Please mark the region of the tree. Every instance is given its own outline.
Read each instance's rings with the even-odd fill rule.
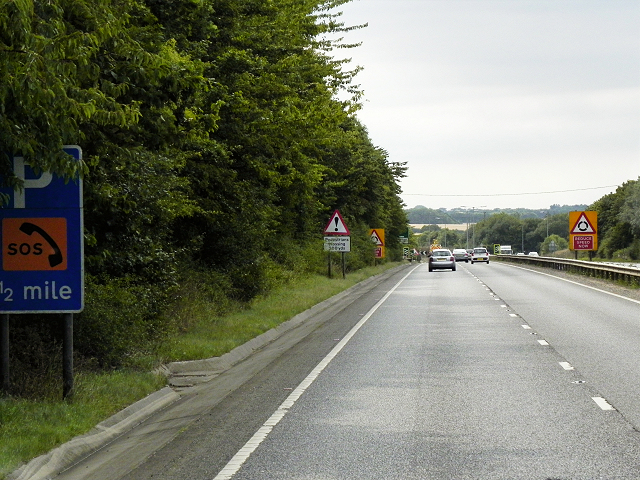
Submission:
[[[167,22],[186,51],[199,53],[205,65],[205,73],[214,87],[203,93],[200,110],[216,104],[216,127],[208,133],[207,142],[199,140],[187,146],[185,174],[191,185],[192,197],[199,209],[198,215],[181,219],[176,229],[179,243],[194,245],[195,260],[231,274],[239,296],[250,298],[266,288],[266,267],[270,258],[279,257],[278,246],[291,239],[303,242],[316,238],[328,209],[334,208],[333,199],[325,196],[329,173],[325,160],[332,146],[345,144],[350,159],[360,145],[351,143],[342,126],[349,121],[350,102],[337,102],[334,97],[339,89],[347,89],[355,72],[342,71],[343,62],[336,62],[323,52],[333,47],[335,43],[318,39],[326,33],[345,29],[325,10],[346,2],[330,2],[279,0],[271,2],[238,0],[210,1],[212,9],[198,13],[207,18],[216,28],[198,28],[188,36],[181,34],[181,22],[175,21],[176,16],[187,11],[186,21],[193,16],[189,8],[170,6],[163,2],[153,3],[155,15]]]
[[[620,221],[628,223],[636,239],[640,238],[640,178],[636,181],[630,181],[626,193],[626,197],[620,210],[619,219]]]
[[[540,228],[544,223],[543,219],[535,218],[528,218],[523,220],[523,230],[525,251],[539,251],[541,243],[544,241],[545,237]]]
[[[371,227],[385,228],[389,257],[399,256],[398,236],[407,227],[398,181],[406,172],[405,164],[390,162],[384,149],[374,145],[355,115],[361,93],[353,80],[359,68],[348,69],[348,61],[333,61],[331,49],[345,47],[340,40],[325,40],[326,34],[350,30],[330,11],[350,0],[122,0],[24,0],[0,2],[0,148],[0,172],[8,185],[19,186],[10,163],[12,153],[22,153],[35,169],[48,169],[69,176],[79,173],[62,152],[62,144],[81,144],[84,154],[85,260],[87,284],[86,310],[76,318],[83,351],[108,365],[125,357],[135,347],[115,348],[110,338],[151,340],[169,329],[162,313],[173,298],[182,279],[196,271],[239,300],[250,300],[301,269],[314,270],[309,251],[321,244],[322,228],[330,211],[339,207],[358,236],[354,243],[364,252],[353,265],[363,264],[369,251],[365,232]],[[339,91],[351,94],[349,100],[338,100]]]
[[[496,244],[513,245],[516,251],[521,244],[522,224],[517,217],[503,213],[490,216],[486,219],[479,222],[475,225],[475,233],[476,245],[489,245]]]
[[[614,193],[606,195],[597,201],[590,207],[598,212],[598,229],[599,243],[598,254],[606,258],[612,258],[615,253],[631,248],[629,254],[635,256],[640,255],[640,243],[634,225],[637,225],[637,209],[633,209],[637,205],[638,193],[638,181],[629,181],[618,187]],[[634,241],[639,243],[633,248]]]
[[[139,118],[139,106],[136,102],[118,101],[115,97],[128,86],[112,78],[108,83],[100,84],[96,60],[102,50],[116,38],[122,50],[131,45],[124,34],[127,17],[112,9],[112,2],[87,0],[53,0],[49,1],[26,0],[0,3],[0,131],[0,173],[8,186],[20,186],[11,168],[11,154],[21,154],[32,167],[51,171],[70,177],[84,172],[85,168],[62,152],[63,144],[85,144],[81,126],[88,123],[101,127],[127,127],[135,124]]]
[[[562,250],[568,249],[568,241],[564,238],[556,234],[552,234],[546,238],[542,243],[540,248],[543,255],[547,255],[552,254],[557,251]]]

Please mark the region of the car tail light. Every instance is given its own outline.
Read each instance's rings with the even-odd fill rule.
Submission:
[[[452,255],[452,257],[450,257],[450,261],[455,261],[455,259]]]

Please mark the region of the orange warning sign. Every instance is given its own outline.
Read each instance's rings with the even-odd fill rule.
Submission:
[[[584,211],[582,212],[576,211],[574,212],[569,212],[569,233],[570,239],[569,246],[571,250],[585,250],[594,251],[598,249],[597,234],[597,211]]]
[[[67,270],[67,226],[65,218],[3,218],[2,223],[2,267],[4,271],[42,271]]]
[[[373,243],[377,246],[384,246],[385,244],[385,233],[384,229],[370,229],[369,232],[370,237]]]

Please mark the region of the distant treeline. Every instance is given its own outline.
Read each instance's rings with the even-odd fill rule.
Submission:
[[[482,245],[489,246],[494,244],[511,245],[515,252],[526,252],[535,251],[545,254],[568,248],[569,232],[569,212],[576,211],[592,210],[597,212],[598,245],[597,256],[608,259],[640,260],[640,178],[623,183],[614,193],[606,195],[590,205],[578,205],[566,206],[552,205],[549,210],[504,209],[467,211],[458,209],[452,211],[443,209],[434,210],[419,206],[406,210],[410,224],[426,224],[415,232],[414,241],[419,248],[427,247],[434,241],[452,248]],[[441,227],[444,224],[465,224],[470,223],[468,231],[461,232]]]
[[[546,209],[529,209],[521,208],[515,209],[509,208],[481,209],[483,208],[473,209],[456,208],[451,210],[443,208],[434,209],[419,205],[413,208],[405,209],[410,224],[459,224],[476,223],[486,218],[490,215],[501,213],[517,216],[521,218],[544,218],[554,215],[574,211],[585,210],[588,205],[561,205],[555,204]]]
[[[398,182],[405,174],[405,164],[389,162],[386,152],[372,143],[365,128],[356,118],[361,92],[353,80],[358,68],[332,58],[334,49],[349,47],[334,39],[348,29],[333,10],[351,0],[129,0],[122,2],[87,0],[29,0],[0,3],[0,172],[6,185],[20,186],[12,171],[11,156],[20,153],[31,166],[69,176],[79,173],[61,150],[64,144],[80,144],[83,154],[86,289],[86,310],[76,318],[77,352],[103,365],[116,366],[178,328],[167,314],[193,288],[223,304],[225,299],[248,301],[297,275],[324,269],[323,229],[335,209],[339,209],[353,236],[347,268],[353,270],[373,262],[368,228],[386,228],[390,259],[401,250],[396,238],[407,227]],[[23,332],[32,343],[51,334],[45,320],[34,318],[32,331],[25,333],[26,317],[11,324],[15,342]]]

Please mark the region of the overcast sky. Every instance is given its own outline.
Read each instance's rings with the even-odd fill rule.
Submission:
[[[345,34],[345,41],[364,44],[343,54],[365,69],[355,78],[365,92],[364,105],[358,115],[374,144],[387,151],[391,162],[407,162],[407,177],[401,181],[402,197],[407,207],[422,205],[432,208],[547,208],[553,204],[589,204],[607,194],[626,181],[640,177],[640,0],[354,0],[340,7],[346,25],[368,23],[369,27]]]

